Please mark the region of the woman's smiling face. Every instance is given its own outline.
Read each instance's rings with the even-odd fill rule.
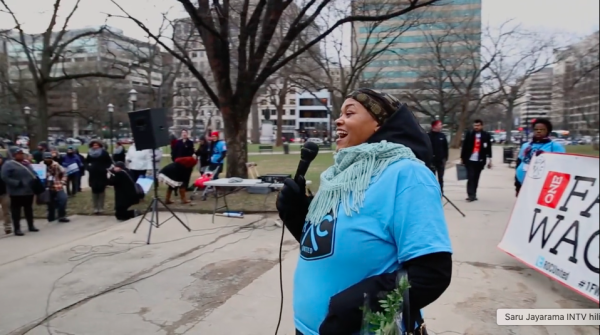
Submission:
[[[367,141],[379,127],[377,122],[362,104],[352,98],[348,98],[344,102],[341,108],[340,117],[336,120],[337,132],[337,137],[336,144],[338,150],[341,149],[359,145]]]

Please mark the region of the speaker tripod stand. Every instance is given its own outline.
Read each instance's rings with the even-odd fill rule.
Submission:
[[[191,229],[171,210],[165,202],[158,197],[158,185],[156,164],[154,164],[156,161],[156,151],[152,148],[153,154],[152,153],[153,160],[153,176],[154,180],[153,187],[153,196],[152,200],[145,211],[136,227],[133,232],[135,234],[143,221],[145,220],[149,223],[149,227],[147,240],[147,244],[150,244],[152,228],[158,228],[171,219],[174,218],[186,229],[191,233]],[[161,223],[159,220],[158,204],[160,204],[172,215]],[[150,218],[148,220],[147,215],[150,214]]]
[[[442,197],[446,200],[446,203],[442,206],[444,207],[448,204],[449,204],[464,217],[466,217],[466,216],[454,203],[443,194],[442,193]]]

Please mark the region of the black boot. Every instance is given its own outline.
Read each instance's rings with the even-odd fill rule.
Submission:
[[[28,224],[28,228],[29,232],[37,232],[40,230],[38,229],[32,224]]]
[[[15,236],[24,236],[24,234],[21,230],[20,223],[18,222],[13,221],[13,231]]]

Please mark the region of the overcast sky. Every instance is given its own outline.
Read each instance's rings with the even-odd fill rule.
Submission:
[[[558,32],[581,36],[597,31],[599,24],[600,0],[483,0],[483,18],[484,24],[498,25],[510,19],[532,29]],[[27,32],[41,32],[46,29],[52,12],[53,0],[5,0],[18,17]],[[179,3],[175,0],[117,0],[121,5],[154,30],[158,30],[162,21],[161,13],[170,11],[170,17],[178,17],[178,13],[182,13]],[[106,13],[120,14],[119,10],[108,0],[82,0],[79,9],[71,21],[70,28],[77,28],[105,24],[107,17]],[[108,24],[123,30],[126,35],[140,39],[144,38],[144,34],[133,22],[123,19],[109,19]],[[10,28],[14,27],[12,19],[4,13],[0,13],[0,28]],[[63,18],[72,7],[76,0],[63,0]],[[0,11],[4,8],[0,4]]]

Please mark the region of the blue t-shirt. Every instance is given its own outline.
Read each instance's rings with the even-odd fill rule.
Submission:
[[[519,165],[516,170],[516,174],[517,180],[521,183],[523,183],[524,178],[529,167],[529,165],[532,159],[538,151],[546,152],[565,153],[565,148],[559,143],[558,143],[552,141],[547,143],[534,143],[528,142],[523,144],[520,150],[518,157],[521,161]],[[527,151],[530,146],[531,150]]]
[[[223,154],[227,149],[225,141],[220,140],[216,142],[212,149],[211,162],[212,163],[222,163],[223,159]]]
[[[327,313],[330,297],[369,277],[396,271],[401,264],[411,259],[431,253],[452,251],[442,203],[440,187],[432,172],[423,164],[409,160],[402,160],[389,165],[377,180],[373,180],[365,194],[364,206],[360,209],[360,213],[353,212],[351,217],[346,215],[344,209],[340,207],[336,221],[328,214],[319,225],[305,224],[300,245],[300,256],[294,277],[294,316],[296,328],[304,335],[318,335],[318,330]]]

